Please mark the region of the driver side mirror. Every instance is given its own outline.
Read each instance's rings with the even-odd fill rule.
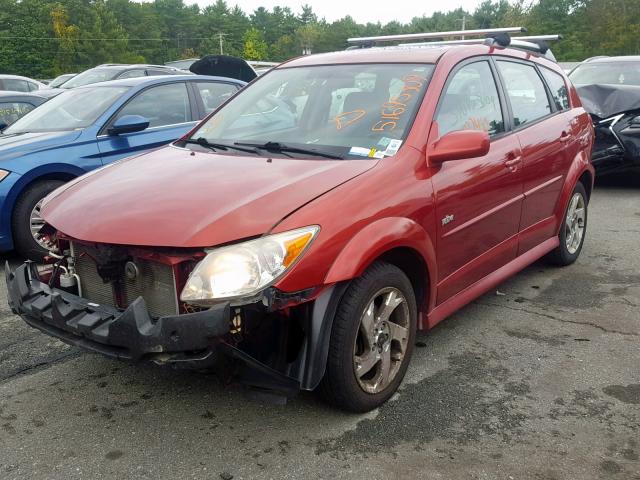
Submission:
[[[126,115],[120,118],[119,118],[109,127],[107,131],[109,135],[114,136],[127,133],[132,133],[142,131],[148,128],[150,123],[148,119],[139,115]]]
[[[484,131],[474,130],[461,130],[448,133],[436,140],[432,146],[428,156],[431,164],[439,164],[447,161],[458,160],[485,156],[489,151],[490,147],[490,139],[488,133]]]

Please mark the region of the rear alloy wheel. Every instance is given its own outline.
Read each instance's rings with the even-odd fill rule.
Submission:
[[[39,232],[42,227],[45,223],[41,216],[40,211],[44,197],[60,186],[64,184],[64,181],[54,180],[46,180],[34,184],[28,187],[19,197],[14,208],[12,222],[14,241],[16,250],[24,257],[34,261],[41,261],[51,248],[52,246]]]
[[[555,265],[564,266],[574,263],[580,255],[584,242],[587,225],[588,202],[586,192],[582,183],[578,183],[575,188],[569,201],[562,226],[559,235],[560,245],[548,255],[548,259]]]
[[[417,312],[415,297],[411,282],[401,270],[393,265],[377,261],[359,278],[354,280],[346,291],[337,310],[332,329],[326,371],[319,390],[329,402],[338,407],[352,412],[366,412],[383,404],[396,391],[406,372],[411,355],[415,336]]]

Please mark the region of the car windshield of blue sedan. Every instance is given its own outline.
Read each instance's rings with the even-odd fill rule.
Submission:
[[[117,99],[127,91],[129,87],[98,87],[94,88],[84,88],[65,92],[46,102],[17,121],[4,131],[3,134],[11,134],[31,132],[66,131],[85,128],[93,124],[113,103]]]
[[[393,155],[398,151],[410,129],[423,98],[434,68],[431,64],[354,64],[280,68],[265,75],[233,98],[195,131],[188,143],[199,143],[203,147],[227,146],[230,154],[234,147],[255,148],[259,154],[267,155],[278,152],[286,157],[296,153],[323,156],[327,158],[382,158]]]

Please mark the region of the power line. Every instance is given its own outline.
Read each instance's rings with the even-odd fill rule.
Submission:
[[[78,39],[70,38],[48,37],[15,36],[1,36],[0,40],[41,40],[64,41],[72,40],[73,41],[162,41],[198,40],[213,40],[214,37],[185,37],[181,36],[174,38],[83,38],[76,38]]]

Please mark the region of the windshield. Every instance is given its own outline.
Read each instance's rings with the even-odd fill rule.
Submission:
[[[434,68],[432,64],[350,64],[276,69],[247,88],[219,110],[194,132],[190,138],[221,144],[278,144],[340,156],[384,158],[397,152],[412,124]]]
[[[625,62],[609,62],[587,63],[579,65],[569,76],[573,83],[577,85],[607,84],[630,85],[640,86],[640,62],[623,61]]]
[[[112,80],[116,77],[120,70],[112,68],[93,68],[77,75],[63,84],[61,88],[69,89],[91,84]]]
[[[84,128],[94,123],[114,101],[127,91],[129,87],[97,87],[93,88],[85,88],[64,92],[46,102],[17,121],[2,133],[6,134],[31,132],[64,131]]]

